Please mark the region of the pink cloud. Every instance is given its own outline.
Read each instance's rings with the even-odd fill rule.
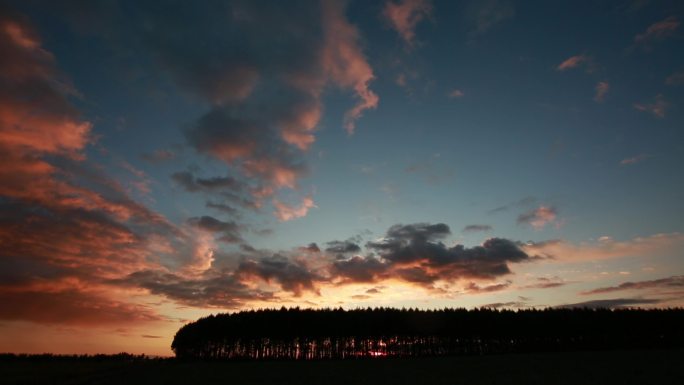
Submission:
[[[281,221],[287,221],[299,218],[306,216],[309,210],[313,208],[317,207],[314,202],[312,197],[310,195],[303,197],[301,204],[297,206],[291,206],[284,203],[276,199],[273,200],[273,204],[276,209],[274,213],[277,218]]]
[[[449,98],[460,98],[464,96],[465,94],[464,92],[458,89],[454,89],[448,93]]]
[[[413,47],[415,42],[415,29],[418,23],[431,14],[432,10],[432,3],[428,0],[401,0],[397,3],[388,0],[383,10],[383,16],[389,21],[391,25],[399,34],[409,48]]]
[[[584,54],[576,55],[571,57],[567,59],[557,66],[557,71],[564,71],[570,69],[575,68],[581,65],[587,65],[591,64],[591,58]]]
[[[549,257],[549,261],[564,262],[582,262],[629,257],[635,257],[652,258],[659,255],[669,255],[680,252],[684,246],[684,235],[680,233],[661,233],[643,237],[637,237],[623,241],[619,241],[609,237],[602,237],[596,241],[574,243],[562,240],[525,244],[522,249],[531,254]]]
[[[595,94],[594,99],[597,103],[601,103],[605,100],[605,96],[608,92],[610,88],[609,83],[603,81],[598,83],[597,84],[595,88],[596,93]]]
[[[638,155],[630,158],[626,158],[620,161],[620,165],[623,166],[634,164],[641,162],[648,158],[648,154],[640,154]]]
[[[557,217],[557,211],[554,207],[550,206],[541,206],[536,209],[522,214],[518,218],[518,223],[530,224],[535,230],[539,230],[543,229],[546,225],[554,223],[558,226],[559,222],[556,221]]]
[[[325,37],[324,47],[322,53],[322,64],[325,71],[333,82],[340,87],[353,89],[359,99],[358,103],[345,114],[345,128],[349,134],[353,134],[356,120],[362,116],[365,110],[377,108],[379,97],[369,88],[369,84],[374,78],[373,71],[358,45],[359,35],[358,30],[346,20],[342,2],[323,1],[323,21]]]
[[[680,23],[676,16],[670,16],[663,20],[655,23],[648,27],[644,33],[636,35],[633,41],[637,44],[646,44],[663,39],[672,35],[679,27]]]
[[[633,107],[639,111],[648,112],[652,114],[658,118],[664,118],[666,114],[666,111],[669,106],[669,104],[661,93],[655,97],[655,102],[651,103],[634,103]]]

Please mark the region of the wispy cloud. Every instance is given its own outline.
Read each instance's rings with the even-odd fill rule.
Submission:
[[[598,103],[602,103],[605,99],[606,94],[609,92],[610,86],[608,82],[602,81],[597,83],[595,87],[595,93],[594,100]]]
[[[612,299],[595,300],[557,306],[561,308],[614,308],[635,307],[645,305],[655,305],[663,301],[659,299],[635,298],[616,298]]]
[[[684,85],[684,71],[680,71],[682,72],[676,72],[666,78],[665,83],[667,85],[673,86]]]
[[[521,214],[518,217],[517,222],[520,224],[527,224],[531,226],[536,230],[540,230],[544,228],[547,224],[554,224],[558,225],[559,223],[557,220],[557,209],[552,206],[544,206],[542,205],[535,209]]]
[[[462,90],[458,89],[454,89],[448,93],[448,97],[453,99],[454,98],[460,98],[464,96],[465,94]]]
[[[627,158],[621,160],[620,163],[621,166],[625,166],[634,164],[639,163],[647,159],[650,156],[647,154],[640,154],[633,157]]]
[[[296,206],[292,206],[284,203],[276,199],[273,200],[273,204],[275,208],[275,216],[281,221],[287,221],[299,218],[306,216],[309,210],[316,207],[312,197],[308,195],[303,198],[301,203]]]
[[[634,39],[635,44],[643,46],[647,46],[655,42],[663,40],[668,37],[673,35],[675,31],[679,28],[680,22],[676,16],[670,16],[663,20],[650,25],[645,32],[636,35]]]
[[[415,33],[416,26],[424,19],[430,16],[432,12],[432,5],[430,0],[400,0],[397,2],[391,0],[387,1],[383,10],[383,16],[388,20],[391,25],[400,35],[409,49],[414,47],[416,34]]]
[[[669,105],[662,94],[656,96],[654,103],[634,103],[633,106],[637,110],[653,114],[656,118],[664,118],[666,114],[666,110],[668,109]]]
[[[556,68],[559,71],[564,71],[582,66],[585,67],[588,72],[592,71],[593,65],[593,61],[591,57],[585,54],[579,54],[581,55],[576,55],[568,58],[559,64]]]
[[[510,1],[504,0],[481,0],[471,2],[469,7],[466,12],[470,20],[472,26],[470,34],[475,36],[484,34],[497,25],[515,16],[515,7]]]
[[[616,286],[602,287],[587,291],[581,293],[584,295],[589,295],[606,293],[619,291],[632,290],[657,289],[680,289],[684,295],[684,276],[680,275],[681,276],[673,276],[665,278],[653,280],[633,282],[625,282]]]
[[[529,253],[547,257],[552,260],[559,262],[583,262],[628,257],[652,257],[658,255],[666,255],[684,247],[684,235],[676,233],[664,233],[641,237],[637,237],[622,241],[616,240],[610,237],[600,237],[597,241],[574,243],[562,240],[553,240],[542,242],[529,242],[521,247]]]
[[[493,227],[489,225],[473,224],[472,225],[468,225],[464,227],[462,231],[465,232],[485,232],[493,230]]]

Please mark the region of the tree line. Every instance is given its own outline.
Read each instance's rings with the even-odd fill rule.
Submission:
[[[431,310],[376,308],[351,310],[283,308],[279,310],[270,309],[211,315],[185,325],[177,331],[171,347],[177,358],[212,360],[277,359],[313,360],[318,359],[352,359],[366,357],[410,357],[501,353],[630,348],[664,348],[684,346],[684,309],[598,309],[582,308],[564,309],[558,308],[518,310],[476,309],[451,309]]]

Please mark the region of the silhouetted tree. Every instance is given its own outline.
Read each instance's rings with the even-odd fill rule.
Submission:
[[[684,347],[684,309],[592,309],[588,308],[531,310],[457,309],[425,310],[381,308],[372,308],[352,310],[332,309],[317,310],[293,308],[278,310],[259,310],[207,316],[184,326],[176,334],[171,347],[178,358],[230,360],[235,359],[345,359],[367,357],[407,357],[543,351],[558,351],[584,349]]]

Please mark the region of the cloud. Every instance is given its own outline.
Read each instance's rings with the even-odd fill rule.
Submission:
[[[164,296],[182,304],[198,307],[239,308],[252,301],[269,301],[274,298],[273,294],[249,286],[241,282],[239,278],[231,272],[218,272],[214,270],[210,270],[197,277],[188,277],[160,270],[140,270],[120,279],[114,280],[108,283],[123,286],[146,289],[152,294]]]
[[[586,67],[588,72],[590,72],[593,66],[593,62],[592,58],[584,54],[579,54],[581,55],[576,55],[569,58],[565,60],[555,68],[559,71],[564,71],[582,66]]]
[[[666,78],[665,83],[667,85],[674,86],[683,85],[684,83],[684,71],[680,71],[682,72],[676,72]]]
[[[468,225],[463,228],[462,232],[485,232],[493,230],[493,227],[489,225],[484,225],[474,224],[472,225]]]
[[[602,103],[605,99],[605,97],[608,92],[610,88],[609,83],[603,81],[598,83],[597,84],[595,88],[595,92],[594,100],[598,103]]]
[[[300,262],[294,262],[284,256],[276,255],[272,255],[274,256],[261,258],[257,260],[246,260],[240,263],[236,271],[236,275],[240,277],[251,277],[261,279],[269,283],[273,281],[277,282],[283,290],[291,291],[295,296],[299,296],[305,291],[317,293],[315,285],[316,281],[323,280],[320,276],[310,270],[307,266]]]
[[[357,102],[345,115],[343,124],[349,133],[353,133],[357,121],[366,110],[376,108],[379,98],[369,87],[375,75],[359,44],[361,37],[358,29],[346,19],[344,3],[331,1],[316,3],[305,1],[293,1],[288,3],[204,2],[200,6],[185,4],[158,13],[154,4],[142,4],[137,7],[139,22],[128,24],[149,26],[136,33],[149,49],[157,65],[165,69],[183,90],[194,95],[207,106],[207,112],[185,128],[184,133],[188,144],[198,152],[222,161],[235,172],[235,177],[250,185],[254,199],[272,197],[281,189],[298,189],[298,181],[309,172],[304,155],[315,143],[315,134],[323,113],[323,96],[330,86],[354,92]],[[184,25],[184,34],[177,33],[178,24]]]
[[[595,300],[555,306],[561,308],[614,308],[637,307],[641,305],[648,305],[657,304],[663,301],[657,299],[635,298],[617,298],[611,299]]]
[[[662,233],[644,237],[637,237],[623,241],[619,241],[609,237],[601,237],[598,241],[574,243],[561,240],[554,240],[543,242],[522,244],[521,248],[527,252],[546,257],[559,262],[580,262],[629,257],[651,257],[659,255],[668,255],[684,247],[684,235],[677,233]]]
[[[352,88],[360,101],[345,114],[345,128],[349,134],[353,134],[357,120],[362,116],[365,110],[377,108],[379,97],[369,89],[369,83],[375,78],[372,69],[366,60],[357,43],[359,36],[358,30],[345,19],[341,2],[323,1],[323,21],[325,40],[322,56],[322,64],[324,69],[334,83],[343,88]]]
[[[507,205],[500,206],[487,211],[488,214],[493,214],[501,212],[507,211],[514,207],[526,207],[530,206],[536,202],[537,198],[529,196],[520,199],[520,200],[506,204]]]
[[[500,302],[492,303],[481,305],[481,308],[491,308],[495,309],[504,308],[523,308],[528,306],[526,302],[520,301],[513,301],[509,302]]]
[[[535,283],[530,284],[522,286],[521,288],[526,289],[543,289],[554,288],[566,285],[569,283],[565,281],[558,277],[549,278],[547,277],[537,277]]]
[[[500,291],[506,289],[511,286],[512,282],[507,280],[506,282],[488,285],[482,286],[477,284],[473,282],[468,283],[464,288],[464,292],[471,294],[488,293]]]
[[[652,114],[658,118],[664,118],[666,114],[666,110],[669,108],[669,104],[661,93],[655,97],[655,102],[651,103],[634,103],[633,107],[639,111],[648,112]]]
[[[454,89],[448,93],[448,97],[453,99],[454,98],[460,98],[464,96],[465,95],[463,91],[459,89]]]
[[[580,293],[586,295],[600,294],[619,291],[630,290],[659,289],[672,289],[672,288],[684,290],[684,276],[673,276],[661,279],[633,282],[625,282],[617,286],[603,287]]]
[[[299,218],[306,216],[309,210],[313,208],[317,207],[314,202],[312,197],[309,194],[302,199],[301,205],[297,206],[291,206],[284,203],[276,199],[273,200],[273,204],[275,208],[274,214],[279,220],[283,222]]]
[[[378,253],[379,257],[387,263],[396,266],[418,266],[433,273],[434,277],[445,280],[451,280],[463,278],[471,278],[490,279],[511,273],[507,263],[517,263],[530,260],[530,257],[513,242],[503,238],[491,238],[487,240],[480,246],[469,248],[459,245],[448,247],[439,240],[450,234],[449,226],[442,224],[434,224],[418,223],[410,225],[395,225],[391,227],[383,238],[377,241],[366,243],[368,248]]]
[[[340,241],[334,240],[336,241],[331,241],[326,243],[328,247],[324,250],[327,252],[336,254],[340,254],[357,253],[361,251],[361,247],[352,240]]]
[[[408,48],[412,48],[415,43],[415,31],[416,27],[423,19],[431,16],[432,10],[432,5],[430,0],[399,0],[396,4],[393,0],[388,0],[385,4],[383,11],[383,15],[393,28],[397,31],[404,41]]]
[[[650,156],[647,154],[640,154],[630,158],[626,158],[621,160],[620,163],[621,166],[625,166],[634,164],[639,163],[647,159]]]
[[[186,191],[191,192],[199,192],[211,197],[206,204],[207,207],[235,216],[240,216],[236,206],[243,209],[255,210],[261,207],[261,197],[256,187],[250,186],[244,181],[231,176],[219,176],[207,178],[196,177],[192,172],[186,171],[172,173],[171,178],[175,183]]]
[[[485,0],[483,1],[473,1],[468,8],[467,12],[470,24],[472,25],[470,34],[474,36],[483,34],[487,32],[495,26],[515,16],[515,9],[513,3],[505,0]]]
[[[334,276],[343,278],[343,282],[375,282],[379,280],[387,278],[387,272],[389,268],[389,265],[373,257],[368,257],[354,256],[349,259],[343,260],[339,260],[334,262],[331,269]]]
[[[555,207],[551,206],[544,206],[542,205],[537,208],[519,215],[517,220],[518,224],[525,224],[529,225],[536,230],[542,230],[546,225],[556,223],[554,224],[558,224],[557,219],[557,211]]]
[[[140,305],[117,301],[103,294],[85,292],[74,290],[67,290],[54,292],[40,291],[0,291],[0,301],[3,305],[0,309],[0,320],[21,320],[47,324],[63,324],[83,326],[91,326],[131,324],[154,322],[164,320],[147,307]]]
[[[645,32],[636,35],[633,42],[637,45],[648,45],[655,42],[661,41],[668,37],[673,35],[678,28],[680,23],[676,16],[670,16],[663,20],[650,25]]]
[[[185,228],[175,226],[162,216],[133,200],[122,185],[105,174],[97,164],[86,161],[87,146],[95,141],[91,123],[83,119],[68,99],[80,93],[56,67],[54,56],[43,48],[37,33],[23,18],[11,16],[11,12],[4,12],[0,17],[0,154],[0,242],[0,264],[4,270],[0,276],[1,318],[20,319],[44,323],[66,323],[92,326],[98,324],[157,321],[161,319],[151,310],[121,298],[122,294],[112,290],[104,282],[157,266],[162,261],[180,268],[195,263],[193,253],[199,246]],[[121,166],[138,178],[144,178],[145,174],[124,162]]]
[[[224,222],[210,216],[202,216],[200,217],[193,217],[188,220],[189,224],[201,230],[214,234],[218,234],[219,236],[218,240],[227,243],[241,243],[243,240],[240,234],[244,227],[234,222]]]

